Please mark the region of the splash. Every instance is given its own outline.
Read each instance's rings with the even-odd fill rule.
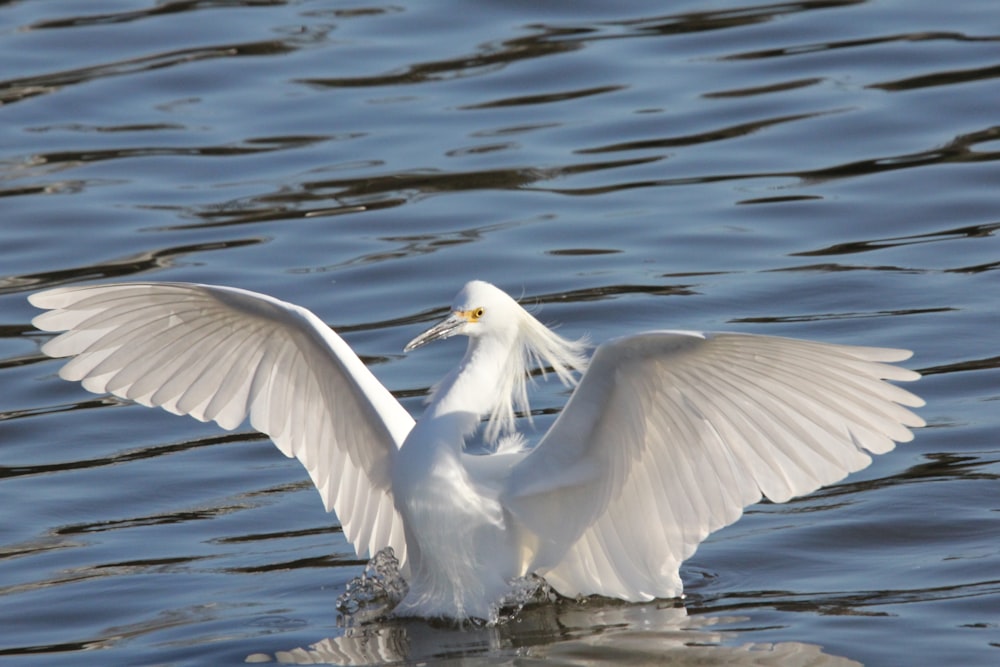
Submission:
[[[542,577],[532,574],[509,580],[509,588],[507,592],[494,606],[489,619],[487,621],[489,625],[501,625],[514,620],[526,605],[554,602],[557,596],[546,581]]]
[[[341,615],[337,623],[343,626],[351,626],[387,616],[405,596],[408,591],[408,585],[400,573],[399,562],[392,547],[386,547],[375,554],[367,564],[363,573],[346,584],[345,592],[338,597],[336,607]]]
[[[392,548],[386,547],[378,552],[367,564],[362,574],[348,582],[344,593],[337,598],[336,607],[339,613],[338,624],[343,627],[352,627],[387,617],[408,593],[409,586],[401,574],[398,560]],[[553,602],[558,597],[546,581],[541,577],[532,574],[510,580],[508,590],[493,606],[488,619],[466,619],[474,625],[501,626],[515,619],[527,605]]]

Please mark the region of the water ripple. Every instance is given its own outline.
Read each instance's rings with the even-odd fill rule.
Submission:
[[[231,664],[252,655],[315,657],[324,653],[376,660],[585,663],[662,660],[831,662],[837,654],[869,664],[987,664],[995,649],[998,556],[994,524],[998,500],[996,299],[1000,134],[993,94],[999,72],[994,1],[745,0],[654,2],[344,4],[271,0],[165,0],[145,3],[6,3],[0,34],[0,321],[0,521],[0,654],[48,664]],[[403,356],[400,345],[443,312],[460,282],[475,277],[497,282],[544,320],[595,343],[644,328],[734,329],[913,349],[929,428],[865,471],[812,496],[783,505],[757,504],[735,525],[713,536],[684,569],[689,598],[640,606],[594,599],[539,605],[496,633],[409,621],[377,622],[351,633],[334,625],[333,601],[362,566],[300,469],[251,432],[231,434],[90,394],[56,377],[58,364],[43,357],[26,295],[44,287],[139,278],[224,283],[264,291],[308,307],[339,331],[405,407],[419,414],[423,396],[460,353],[457,342]],[[534,395],[535,437],[557,416],[567,394],[539,378]],[[733,651],[748,643],[774,646],[770,654]],[[744,620],[717,618],[736,609]]]

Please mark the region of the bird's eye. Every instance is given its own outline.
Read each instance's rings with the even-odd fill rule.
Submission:
[[[479,320],[484,314],[484,307],[477,307],[472,313],[472,320],[475,321]]]

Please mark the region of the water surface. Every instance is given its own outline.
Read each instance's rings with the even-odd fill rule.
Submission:
[[[448,661],[452,664],[658,662],[804,664],[994,664],[1000,654],[1000,490],[998,304],[1000,201],[1000,34],[993,0],[835,0],[790,2],[558,3],[130,2],[10,2],[0,5],[0,523],[0,656],[26,664],[229,664],[316,645],[334,662]],[[333,602],[362,567],[299,466],[245,426],[234,433],[96,395],[56,378],[59,363],[42,357],[26,295],[44,287],[107,280],[180,280],[226,284],[261,291],[307,306],[339,331],[411,412],[462,351],[456,340],[403,356],[401,346],[441,313],[462,282],[488,279],[532,304],[542,320],[593,340],[658,327],[734,330],[914,349],[928,429],[842,483],[784,505],[761,504],[707,542],[682,570],[689,597],[639,606],[600,600],[543,605],[504,627],[460,630],[422,621],[391,621],[348,630],[339,626]],[[534,391],[535,432],[547,428],[566,395],[555,382]]]

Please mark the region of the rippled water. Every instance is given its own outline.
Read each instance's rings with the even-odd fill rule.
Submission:
[[[661,3],[432,2],[379,5],[277,0],[125,2],[0,2],[0,510],[0,656],[27,664],[225,664],[266,657],[361,662],[602,664],[609,661],[765,664],[995,664],[1000,656],[1000,488],[998,307],[1000,254],[1000,25],[994,0],[824,0],[761,4],[731,0]],[[410,619],[342,629],[333,605],[362,567],[299,467],[246,427],[234,433],[94,395],[55,377],[59,362],[43,359],[25,296],[39,288],[100,279],[188,280],[241,286],[301,303],[338,329],[412,412],[419,414],[423,392],[457,359],[461,343],[443,343],[404,357],[400,349],[472,277],[488,279],[535,304],[542,319],[594,340],[654,327],[729,329],[914,349],[929,429],[845,482],[785,505],[760,504],[704,545],[683,570],[688,599],[637,606],[601,600],[540,605],[500,628],[455,628]],[[541,385],[534,395],[536,429],[544,429],[566,397],[557,385]]]

